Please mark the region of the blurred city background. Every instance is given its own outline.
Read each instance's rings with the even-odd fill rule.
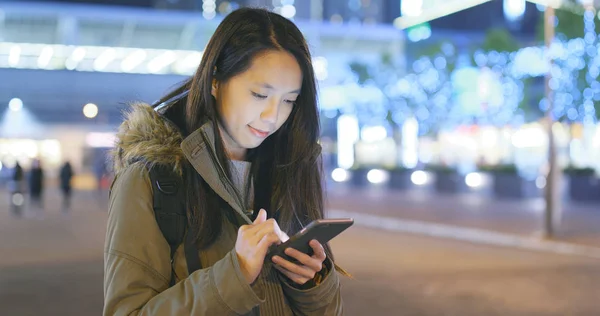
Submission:
[[[318,84],[329,217],[353,216],[358,224],[332,242],[338,261],[355,275],[355,279],[342,281],[348,315],[600,315],[600,182],[597,175],[600,170],[600,14],[600,0],[116,0],[0,1],[0,296],[0,315],[100,315],[102,308],[102,254],[112,170],[106,158],[127,105],[134,101],[152,102],[194,73],[201,59],[204,47],[223,16],[241,6],[266,7],[296,22],[310,44]],[[72,202],[62,197],[72,186]]]

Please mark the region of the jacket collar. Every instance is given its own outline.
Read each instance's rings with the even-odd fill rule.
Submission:
[[[147,104],[141,103],[134,103],[129,111],[125,112],[125,119],[119,128],[116,136],[117,140],[112,154],[114,162],[114,169],[117,174],[121,172],[130,165],[141,160],[150,168],[155,165],[170,166],[175,173],[182,174],[182,160],[187,159],[195,169],[215,192],[233,208],[243,221],[251,223],[242,200],[231,182],[224,174],[223,168],[216,158],[215,151],[215,137],[212,123],[205,124],[184,139],[177,126],[163,116],[164,112],[160,113]]]
[[[213,124],[209,122],[203,125],[183,140],[181,144],[181,149],[186,158],[194,168],[214,191],[229,204],[244,221],[249,224],[253,223],[247,215],[252,212],[245,210],[242,198],[226,175],[225,170],[218,160],[216,155],[215,144],[215,138]]]

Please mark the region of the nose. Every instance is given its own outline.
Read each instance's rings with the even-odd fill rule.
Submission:
[[[264,109],[261,114],[261,120],[267,123],[272,124],[276,124],[278,116],[279,106],[279,102],[277,98],[272,98],[267,104],[267,105]]]

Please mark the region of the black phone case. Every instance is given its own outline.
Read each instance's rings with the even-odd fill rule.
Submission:
[[[268,260],[271,261],[272,256],[279,256],[289,261],[296,263],[295,259],[286,255],[284,251],[290,247],[311,256],[314,254],[312,248],[309,244],[311,240],[315,239],[322,244],[325,244],[348,228],[353,225],[353,219],[327,219],[325,220],[316,220],[312,222],[299,232],[284,243],[272,247],[267,256]]]

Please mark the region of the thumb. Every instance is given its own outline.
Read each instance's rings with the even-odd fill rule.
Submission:
[[[265,210],[263,209],[261,209],[258,214],[256,218],[253,223],[254,224],[259,224],[266,221],[267,214]]]

